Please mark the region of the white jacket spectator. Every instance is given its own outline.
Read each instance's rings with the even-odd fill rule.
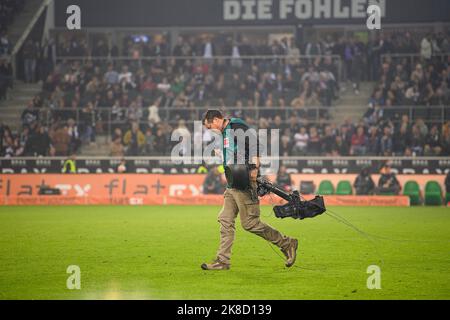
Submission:
[[[127,66],[123,66],[122,71],[119,75],[119,82],[123,82],[122,81],[124,78],[127,83],[132,83],[132,77],[133,75],[129,70]]]
[[[431,58],[432,54],[432,45],[430,41],[429,41],[427,37],[424,37],[421,42],[421,57],[428,60],[429,59]]]
[[[308,133],[306,132],[306,128],[304,127],[303,126],[300,130],[300,132],[296,133],[294,136],[295,143],[294,150],[297,153],[301,153],[305,152],[308,145],[309,137]]]
[[[155,102],[155,104],[154,104],[148,108],[149,113],[148,117],[148,121],[152,123],[157,123],[161,122],[161,119],[159,115],[159,102]]]

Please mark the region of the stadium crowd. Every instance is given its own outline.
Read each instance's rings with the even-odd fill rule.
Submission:
[[[417,45],[410,41],[411,37],[409,33],[397,39],[410,50],[396,49],[395,53],[407,53],[412,50],[419,55],[411,59],[403,57],[389,57],[383,60],[378,66],[379,80],[369,100],[369,107],[364,116],[365,123],[369,126],[379,123],[381,119],[390,119],[400,123],[395,135],[400,134],[393,139],[400,141],[398,146],[402,144],[406,146],[405,150],[406,154],[427,155],[448,155],[448,125],[438,125],[440,119],[449,117],[447,110],[428,108],[434,106],[449,106],[450,102],[450,36],[441,32],[436,34],[426,34]],[[393,106],[416,106],[411,113],[407,110],[389,108]],[[408,123],[409,116],[413,116],[417,120],[412,124]]]
[[[163,36],[148,42],[126,39],[121,53],[117,46],[109,47],[106,41],[99,40],[91,50],[85,40],[69,39],[57,43],[55,49],[62,60],[41,72],[37,78],[43,79],[43,92],[32,101],[22,115],[24,131],[14,136],[5,125],[1,131],[1,152],[2,156],[23,155],[65,155],[78,152],[81,144],[95,142],[97,135],[107,132],[108,121],[112,124],[111,155],[168,155],[171,149],[170,137],[173,130],[188,130],[190,120],[199,120],[194,107],[218,107],[260,128],[281,128],[280,151],[281,155],[405,155],[450,155],[450,123],[439,125],[428,122],[429,114],[411,120],[407,114],[391,115],[385,107],[404,104],[445,105],[449,103],[450,60],[435,60],[425,52],[429,41],[432,52],[449,52],[448,37],[442,33],[428,35],[421,40],[408,34],[393,34],[383,35],[365,45],[354,37],[350,39],[326,37],[323,41],[306,43],[300,50],[292,39],[285,38],[280,41],[250,43],[244,36],[235,42],[230,38],[219,46],[208,36],[200,42],[194,37],[180,37],[171,49]],[[320,122],[309,121],[308,106],[330,107],[340,92],[339,72],[340,66],[331,58],[332,53],[342,57],[343,79],[350,81],[356,94],[366,66],[382,66],[368,73],[378,77],[379,83],[369,102],[369,109],[361,122],[337,124],[330,122],[326,110],[320,113]],[[418,53],[422,55],[420,63],[413,67],[404,60],[381,60],[384,53]],[[30,137],[44,141],[38,151],[34,150],[37,143],[26,143]],[[408,100],[415,87],[420,88],[419,99]],[[95,59],[95,57],[119,57],[126,56],[126,60]],[[254,54],[267,57],[258,59],[245,59]],[[150,61],[140,57],[154,57]],[[63,57],[80,57],[74,60]],[[287,106],[294,108],[286,111]],[[45,123],[38,117],[45,118]]]
[[[256,125],[260,128],[280,128],[280,136],[279,147],[281,156],[303,156],[307,155],[342,156],[450,156],[450,121],[441,126],[435,125],[429,126],[420,118],[412,123],[407,115],[403,115],[399,123],[394,123],[388,119],[382,118],[376,123],[369,124],[363,121],[356,123],[347,122],[341,125],[333,124],[300,123],[298,116],[292,115],[287,123],[281,122],[281,117],[277,115],[271,122],[262,117]],[[95,140],[95,130],[103,130],[95,121],[92,106],[83,109],[83,114],[78,123],[72,118],[54,123],[49,127],[40,125],[40,112],[31,103],[22,115],[24,129],[19,135],[15,135],[5,126],[0,127],[1,155],[7,157],[15,156],[56,155],[63,156],[78,152],[82,143],[89,143]],[[133,121],[130,126],[117,126],[112,133],[110,155],[118,157],[126,155],[134,156],[141,155],[169,155],[176,142],[171,142],[171,135],[176,130],[180,132],[193,131],[191,126],[182,119],[174,126],[156,117],[160,117],[155,113],[153,118],[144,124]]]
[[[412,46],[418,56],[411,58],[401,56],[397,57],[388,57],[384,59],[377,65],[379,77],[377,79],[378,83],[374,90],[370,102],[370,108],[376,105],[383,106],[400,106],[404,105],[413,106],[418,105],[425,106],[448,105],[450,101],[450,34],[445,37],[442,32],[434,35],[430,34],[425,35],[421,41],[419,47]],[[400,37],[400,42],[405,43],[410,36],[407,32],[404,37]],[[393,53],[403,53],[403,50],[394,50]]]

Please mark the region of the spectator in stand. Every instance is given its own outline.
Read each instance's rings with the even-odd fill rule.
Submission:
[[[360,93],[359,88],[360,90],[360,84],[362,77],[362,73],[364,68],[363,53],[364,48],[362,43],[355,40],[351,48],[352,52],[352,56],[350,66],[352,84],[355,95],[359,95]]]
[[[432,55],[432,50],[433,50],[431,41],[431,37],[428,33],[422,40],[420,46],[420,52],[421,58],[425,60],[426,61],[430,60]]]
[[[11,53],[12,47],[10,42],[8,38],[8,34],[5,32],[1,33],[0,31],[0,57],[3,56],[10,55]]]
[[[121,84],[122,88],[127,88],[132,89],[130,88],[135,88],[136,86],[133,80],[134,80],[133,73],[129,71],[129,67],[126,65],[125,64],[122,68],[122,72],[119,74],[118,78],[118,82]]]
[[[411,145],[411,134],[409,124],[408,125],[409,122],[406,115],[406,118],[402,118],[406,120],[406,122],[401,123],[397,133],[393,141],[393,148],[395,155],[399,155],[400,156],[405,154],[405,150]]]
[[[105,73],[104,78],[105,82],[109,85],[114,85],[119,83],[119,74],[115,69],[114,71],[114,66],[113,64],[109,64],[108,67],[108,71]]]
[[[2,157],[8,158],[13,157],[15,156],[15,152],[16,148],[12,135],[6,133],[3,139],[3,144]]]
[[[71,137],[68,132],[68,126],[66,125],[59,125],[51,132],[50,136],[54,146],[55,150],[55,156],[67,156],[69,152],[69,146],[71,139]]]
[[[120,161],[119,165],[118,165],[116,170],[118,174],[119,173],[121,174],[123,173],[127,173],[128,171],[128,170],[127,166],[126,161],[123,157]]]
[[[320,137],[318,133],[317,128],[314,126],[310,128],[309,133],[309,138],[307,150],[308,150],[308,154],[315,155],[320,155],[321,149],[321,142]]]
[[[24,127],[22,132],[21,132],[19,137],[18,140],[17,148],[15,152],[16,156],[24,156],[26,153],[27,142],[28,142],[30,134],[30,128],[28,127]]]
[[[90,102],[80,111],[80,116],[81,134],[80,138],[82,142],[90,144],[94,144],[95,140],[96,132],[95,133],[96,125],[96,113],[92,102]]]
[[[342,136],[338,135],[335,138],[335,142],[332,148],[331,156],[348,156],[349,154],[349,147],[347,143],[343,141]]]
[[[122,140],[123,140],[123,133],[121,128],[120,127],[116,127],[115,129],[114,127],[114,131],[112,135],[111,140],[112,141],[116,140],[118,138]]]
[[[7,32],[0,29],[0,57],[10,55],[12,47],[10,41],[9,41]],[[1,10],[1,6],[0,8]]]
[[[149,107],[148,110],[148,119],[149,123],[151,126],[157,124],[161,122],[161,119],[159,115],[159,108],[161,101],[161,99],[159,98],[155,100],[154,104]]]
[[[379,155],[380,151],[380,143],[379,130],[377,126],[372,126],[369,128],[369,132],[367,140],[367,147],[366,154],[371,156],[375,156]]]
[[[400,193],[401,187],[399,182],[396,177],[395,173],[392,172],[390,166],[387,164],[382,167],[382,168],[380,172],[380,176],[377,189],[376,191],[378,195],[389,194],[397,195]]]
[[[414,156],[422,156],[423,154],[424,138],[420,131],[419,127],[417,125],[413,125],[412,128],[412,132],[410,142],[411,149],[413,153]]]
[[[392,156],[393,145],[391,133],[391,129],[389,126],[385,126],[383,130],[383,135],[380,140],[380,151],[382,156]]]
[[[25,75],[25,82],[28,83],[34,83],[36,79],[36,68],[39,50],[38,46],[33,40],[29,39],[25,44],[23,48],[24,69]]]
[[[39,121],[39,110],[37,110],[34,106],[33,101],[29,101],[26,109],[22,112],[21,116],[22,124],[25,128],[25,126],[30,126],[38,121]]]
[[[46,37],[43,44],[41,49],[40,60],[38,64],[40,72],[39,73],[39,80],[45,81],[49,75],[53,70],[56,64],[56,46],[55,41],[53,37],[48,38]]]
[[[369,168],[364,168],[361,172],[356,178],[353,185],[355,189],[356,193],[356,195],[372,195],[375,189],[375,184],[370,174],[370,172]]]
[[[439,133],[438,128],[435,124],[430,130],[425,139],[424,151],[424,155],[427,156],[437,156],[441,155],[442,150],[441,143],[441,138]]]
[[[132,156],[136,156],[141,154],[143,146],[145,145],[145,136],[139,128],[139,126],[137,122],[133,122],[131,126],[130,130],[127,131],[124,137],[124,143],[127,149],[126,151],[127,155]]]
[[[122,145],[122,141],[121,137],[116,137],[111,143],[111,147],[110,156],[115,157],[122,157],[125,155],[124,148],[125,150],[123,143]]]
[[[320,55],[322,54],[322,50],[321,46],[319,42],[311,41],[313,42],[308,42],[305,49],[305,55],[307,56],[316,55]]]
[[[294,154],[299,155],[305,155],[308,147],[308,143],[309,137],[308,133],[306,131],[306,127],[301,127],[299,131],[294,136],[295,143],[294,146]]]
[[[280,156],[287,156],[292,153],[291,152],[292,145],[291,144],[290,129],[288,128],[286,128],[283,133],[280,139]]]
[[[213,62],[213,58],[216,54],[216,50],[215,46],[212,41],[212,38],[208,36],[209,37],[206,37],[202,47],[202,56],[206,59],[206,63],[210,64],[211,63]]]
[[[364,127],[360,125],[357,129],[356,133],[352,135],[351,141],[351,145],[350,154],[353,155],[359,156],[360,155],[364,155],[366,154],[367,142],[367,137],[364,131]]]
[[[227,54],[232,58],[230,62],[230,65],[234,68],[240,69],[243,65],[243,61],[241,58],[241,48],[240,44],[236,41],[232,41],[231,50],[229,50]]]
[[[442,154],[440,155],[446,156],[450,156],[450,122],[446,122],[442,127],[442,129],[441,144],[443,149],[442,150]]]
[[[69,138],[68,149],[69,154],[77,153],[81,144],[81,142],[79,130],[77,125],[74,119],[69,119],[67,122],[67,134]]]
[[[62,173],[67,174],[75,174],[77,173],[76,158],[76,154],[72,153],[69,158],[65,160],[65,161],[63,164]]]
[[[36,125],[34,128],[30,129],[30,134],[26,137],[21,138],[22,141],[26,139],[24,147],[24,152],[22,153],[26,156],[30,156],[34,157],[39,156],[45,157],[46,156],[51,156],[55,155],[55,151],[53,146],[52,141],[45,127]]]
[[[126,110],[126,119],[130,122],[140,122],[143,116],[143,112],[142,108],[136,101],[132,101]]]
[[[164,155],[166,151],[168,142],[165,135],[163,130],[162,127],[158,127],[156,131],[155,137],[155,141],[154,145],[155,155]]]
[[[322,138],[321,139],[321,153],[326,156],[330,156],[335,148],[334,149],[335,146],[336,138],[331,126],[327,125],[324,129],[324,134]]]

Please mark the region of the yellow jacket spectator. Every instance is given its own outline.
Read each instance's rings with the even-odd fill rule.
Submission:
[[[140,154],[142,149],[145,144],[146,141],[145,136],[141,130],[140,130],[138,125],[137,123],[133,123],[131,129],[127,131],[124,137],[124,144],[126,145],[127,149],[127,154],[131,156],[135,156]]]
[[[76,163],[76,158],[74,155],[72,156],[64,162],[62,170],[63,173],[69,173],[73,174],[77,172]]]
[[[208,173],[208,169],[204,166],[203,165],[199,167],[198,166],[197,173],[199,174],[203,174]]]

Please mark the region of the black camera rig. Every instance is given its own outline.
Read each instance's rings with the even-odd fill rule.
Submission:
[[[289,202],[283,205],[274,206],[273,210],[277,218],[284,218],[291,217],[295,219],[313,218],[314,217],[321,214],[326,211],[323,196],[317,196],[313,199],[308,201],[302,201],[298,191],[294,191],[289,193],[262,177],[257,177],[257,183],[258,185],[257,190],[258,196],[261,197],[271,192],[288,201]]]
[[[313,199],[308,201],[302,201],[298,191],[294,191],[290,194],[263,177],[257,177],[257,194],[261,197],[271,192],[288,201],[288,203],[274,207],[273,209],[277,218],[285,218],[290,217],[297,219],[312,218],[326,211],[323,196],[317,196]],[[249,166],[245,165],[227,165],[225,168],[225,176],[230,187],[239,190],[250,190]]]

